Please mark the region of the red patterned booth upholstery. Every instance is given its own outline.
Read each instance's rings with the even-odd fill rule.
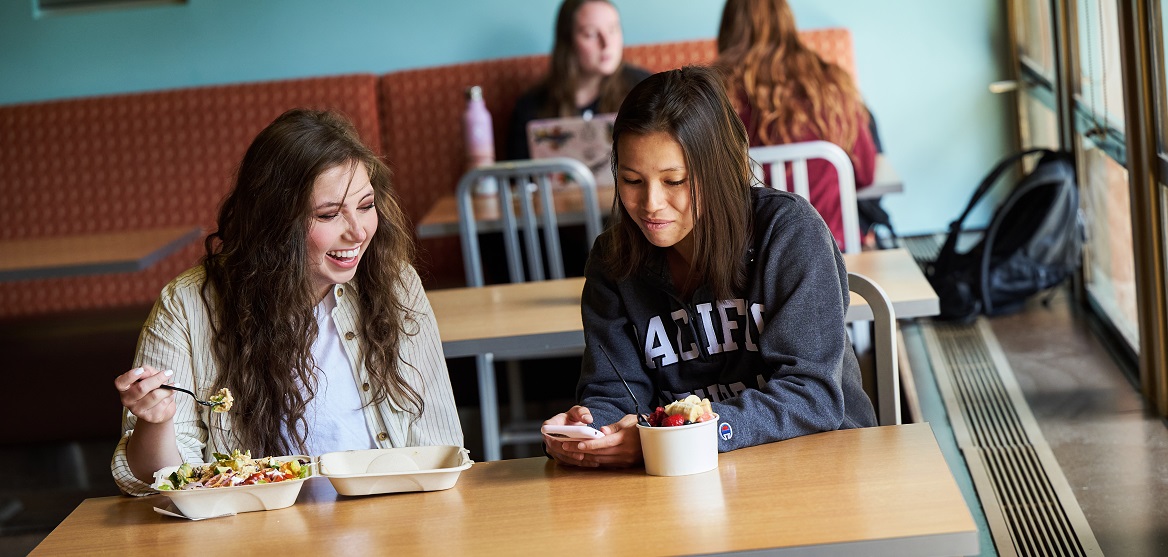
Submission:
[[[547,56],[536,55],[395,72],[380,77],[364,74],[265,82],[0,106],[0,210],[5,216],[0,228],[0,239],[21,239],[187,225],[213,230],[218,203],[229,188],[235,167],[253,136],[280,113],[294,107],[332,108],[349,115],[368,144],[384,153],[394,171],[396,188],[408,217],[416,223],[438,197],[452,192],[465,166],[460,125],[466,86],[481,85],[494,119],[497,145],[501,145],[512,108],[521,93],[536,83],[546,70]],[[166,282],[198,260],[202,246],[193,244],[142,272],[0,283],[0,319],[82,310],[150,305]],[[653,71],[712,61],[715,51],[712,39],[627,47],[627,60]],[[423,241],[419,266],[429,286],[462,284],[458,239]],[[801,36],[825,57],[854,72],[851,37],[845,28],[804,31]]]
[[[4,214],[0,239],[21,239],[197,224],[207,231],[213,230],[219,203],[232,184],[234,170],[251,140],[262,128],[287,109],[298,107],[331,108],[349,115],[368,144],[380,151],[376,75],[364,74],[208,87],[78,99],[0,107],[0,213]],[[198,261],[202,242],[197,242],[142,272],[0,283],[0,318],[151,304],[167,281]]]

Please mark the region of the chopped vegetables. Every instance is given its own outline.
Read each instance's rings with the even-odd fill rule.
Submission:
[[[212,411],[221,413],[226,412],[232,407],[234,399],[228,388],[222,388],[214,395],[209,398],[209,402],[210,402],[216,405],[212,407]]]
[[[241,453],[237,448],[230,456],[214,452],[215,462],[209,464],[192,466],[185,462],[175,471],[157,485],[158,490],[175,490],[261,484],[306,478],[311,474],[310,467],[296,459],[281,461],[275,457],[252,459],[249,451]]]

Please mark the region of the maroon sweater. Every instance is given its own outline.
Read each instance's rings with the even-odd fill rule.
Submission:
[[[841,250],[845,248],[838,179],[834,166],[821,158],[807,161],[810,201],[827,224]],[[854,169],[856,189],[861,189],[872,184],[874,180],[876,149],[874,141],[863,114],[857,114],[858,134],[853,146],[841,146],[851,157]],[[742,93],[739,105],[745,107],[740,111],[739,116],[746,126],[751,147],[764,146],[757,128],[752,122],[754,118],[752,108]],[[807,133],[797,137],[797,142],[820,140],[822,138],[813,133]],[[769,182],[769,170],[765,178]],[[787,183],[790,183],[789,169]]]

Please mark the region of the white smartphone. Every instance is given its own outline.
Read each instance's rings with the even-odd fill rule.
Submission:
[[[545,435],[560,440],[587,440],[598,439],[604,436],[604,433],[589,426],[581,425],[543,425],[540,431]]]

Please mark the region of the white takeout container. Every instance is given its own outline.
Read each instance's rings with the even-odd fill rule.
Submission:
[[[719,417],[716,413],[713,419],[688,425],[669,427],[650,427],[637,424],[647,474],[657,476],[680,476],[707,472],[718,467],[718,421]]]
[[[281,509],[294,504],[305,480],[312,476],[310,467],[310,475],[304,478],[272,483],[223,487],[168,490],[159,490],[160,493],[168,497],[182,514],[190,518],[203,518],[248,512]],[[154,473],[155,481],[152,487],[156,489],[172,473],[180,466],[170,466]],[[275,458],[281,462],[299,458],[307,466],[312,466],[312,458],[305,455],[289,455]]]
[[[472,465],[467,449],[457,446],[420,446],[395,448],[346,451],[327,453],[319,457],[319,472],[321,476],[328,478],[339,494],[352,496],[390,493],[445,490],[454,486],[461,472]]]

